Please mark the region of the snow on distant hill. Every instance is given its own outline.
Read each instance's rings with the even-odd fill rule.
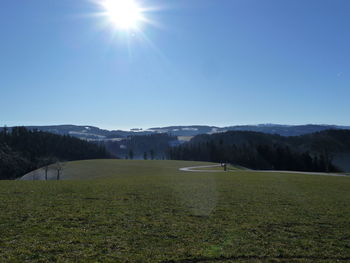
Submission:
[[[126,138],[129,136],[148,135],[153,134],[166,133],[175,136],[180,136],[184,137],[195,136],[201,134],[207,134],[220,133],[228,131],[252,131],[273,134],[278,134],[284,136],[297,136],[305,134],[317,132],[329,129],[350,129],[350,126],[324,125],[317,125],[313,124],[305,125],[291,125],[269,124],[261,124],[257,125],[243,125],[223,127],[209,126],[202,125],[180,126],[159,127],[151,128],[145,130],[139,129],[133,129],[129,131],[117,130],[106,130],[91,126],[65,125],[43,126],[25,126],[28,128],[64,135],[69,135],[83,139],[101,141],[115,140],[117,138]]]

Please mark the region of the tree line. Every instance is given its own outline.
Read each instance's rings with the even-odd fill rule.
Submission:
[[[85,141],[66,135],[60,135],[34,130],[29,130],[23,127],[14,127],[8,130],[5,126],[0,132],[0,179],[14,179],[40,167],[59,161],[68,161],[89,159],[110,158],[110,154],[107,151],[104,146]]]
[[[177,137],[169,135],[165,133],[160,134],[140,135],[129,136],[123,140],[117,141],[106,141],[105,144],[107,149],[115,156],[122,159],[151,159],[149,160],[158,159],[166,159],[168,150],[170,144],[177,141]]]
[[[236,131],[210,135],[200,135],[195,137],[188,143],[169,149],[170,159],[181,160],[205,161],[214,162],[226,162],[246,167],[251,169],[309,171],[322,172],[338,172],[339,170],[333,163],[333,159],[334,153],[341,152],[350,152],[350,130],[330,130],[301,136],[287,137],[256,132],[240,131]]]

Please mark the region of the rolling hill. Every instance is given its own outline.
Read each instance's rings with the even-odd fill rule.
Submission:
[[[125,138],[129,136],[148,135],[153,134],[166,133],[173,136],[194,136],[202,134],[209,134],[220,133],[230,131],[252,131],[273,134],[277,134],[283,136],[297,136],[321,131],[331,129],[350,129],[350,126],[328,125],[316,125],[312,124],[306,125],[290,125],[268,124],[260,124],[258,125],[243,125],[223,127],[210,126],[200,125],[180,126],[156,127],[143,130],[141,129],[133,129],[129,131],[115,130],[107,130],[92,126],[64,125],[42,126],[27,126],[25,127],[31,130],[37,130],[64,135],[69,135],[83,139],[101,141],[105,141],[112,140],[116,138]]]

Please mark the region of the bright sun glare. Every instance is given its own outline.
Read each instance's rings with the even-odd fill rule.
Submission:
[[[137,0],[104,0],[102,5],[105,10],[106,14],[115,27],[121,30],[133,30],[138,29],[142,21],[144,20],[143,11],[142,9],[136,1]]]

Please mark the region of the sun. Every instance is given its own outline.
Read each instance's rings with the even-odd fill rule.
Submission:
[[[145,19],[143,15],[143,11],[140,5],[134,0],[103,0],[102,5],[105,11],[105,15],[109,18],[110,21],[117,29],[129,31],[130,30],[137,30]]]

